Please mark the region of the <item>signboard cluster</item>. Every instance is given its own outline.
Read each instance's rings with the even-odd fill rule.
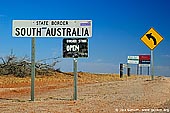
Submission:
[[[127,63],[130,64],[139,64],[139,66],[148,66],[146,67],[150,66],[150,55],[139,55],[137,56],[128,56],[128,58]]]
[[[73,58],[84,57],[84,58],[88,57],[88,37],[92,37],[92,20],[13,20],[13,26],[12,33],[13,37],[63,37],[63,58]]]
[[[31,37],[32,39],[32,43],[31,66],[31,101],[34,101],[34,93],[35,65],[35,37],[63,37],[63,57],[66,58],[74,58],[74,100],[77,100],[77,62],[76,58],[83,57],[88,57],[88,39],[86,38],[92,37],[92,20],[13,20],[12,32],[12,36],[15,37]]]

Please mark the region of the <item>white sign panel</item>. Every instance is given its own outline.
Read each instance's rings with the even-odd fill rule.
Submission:
[[[139,64],[139,56],[128,56],[128,60],[127,63],[132,64]]]
[[[150,64],[139,64],[139,67],[150,67]]]
[[[92,37],[92,20],[13,20],[12,32],[12,36],[15,37],[70,37],[79,38],[79,37],[83,38]]]

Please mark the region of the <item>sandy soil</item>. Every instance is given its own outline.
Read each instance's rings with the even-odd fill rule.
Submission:
[[[30,77],[23,78],[19,78],[8,76],[0,76],[0,112],[3,113],[50,113],[119,113],[117,112],[126,113],[165,113],[170,112],[170,79],[163,77],[155,77],[155,80],[151,81],[149,76],[137,76],[125,77],[120,79],[118,75],[112,74],[96,74],[84,73],[80,72],[78,80],[78,100],[76,101],[73,100],[73,77],[72,73],[57,73],[52,76],[37,76],[35,83],[35,102],[30,101]]]

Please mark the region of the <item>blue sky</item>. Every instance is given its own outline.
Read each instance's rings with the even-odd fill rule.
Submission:
[[[170,0],[46,0],[48,1],[40,0],[15,0],[11,1],[5,0],[1,1],[0,8],[0,56],[5,56],[10,53],[10,50],[13,49],[14,53],[18,56],[22,56],[26,55],[31,56],[31,38],[12,38],[12,20],[46,20],[44,19],[53,20],[61,20],[59,19],[68,20],[93,20],[93,37],[89,38],[89,58],[79,59],[78,62],[78,70],[82,71],[100,73],[119,73],[119,63],[127,63],[127,56],[132,55],[146,54],[150,54],[150,50],[142,43],[140,39],[152,26],[165,38],[154,50],[154,55],[155,75],[161,75],[170,76],[170,8]],[[36,38],[36,59],[42,59],[50,57],[61,56],[62,54],[62,38]],[[60,67],[62,71],[72,71],[72,59],[66,59],[60,58],[61,62],[59,63],[57,67]],[[132,68],[132,72],[136,70]]]

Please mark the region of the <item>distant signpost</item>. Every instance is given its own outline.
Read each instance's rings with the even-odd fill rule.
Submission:
[[[130,64],[139,64],[139,56],[128,56],[128,60],[127,63]]]
[[[142,66],[146,67],[150,67],[151,56],[149,55],[139,55],[139,66],[141,66],[144,67]]]
[[[154,62],[153,51],[164,38],[153,28],[151,28],[141,37],[141,41],[151,50],[151,75],[153,81],[154,78]]]
[[[142,67],[148,67],[148,72],[149,74],[150,60],[150,55],[137,55],[133,56],[128,56],[127,61],[127,68],[129,64],[136,64],[137,66],[137,74],[138,76],[139,66],[140,68],[140,72],[142,75]]]
[[[34,101],[34,91],[35,71],[35,38],[38,37],[57,37],[70,38],[74,38],[74,40],[72,39],[64,39],[63,56],[65,58],[67,57],[74,58],[73,62],[74,66],[74,100],[77,100],[77,59],[75,58],[84,57],[88,57],[88,39],[86,38],[92,37],[92,20],[13,20],[12,31],[12,36],[15,37],[31,37],[32,39],[32,43],[31,62],[32,66],[31,67],[31,101]],[[80,39],[77,38],[82,38]]]

